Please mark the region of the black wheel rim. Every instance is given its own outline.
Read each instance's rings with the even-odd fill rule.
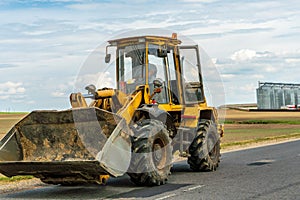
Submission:
[[[152,152],[152,156],[154,164],[158,170],[163,169],[165,166],[167,154],[164,142],[162,140],[158,139],[156,139],[153,144]]]
[[[209,154],[210,159],[214,161],[216,161],[216,160],[218,157],[218,147],[217,143],[218,143],[214,137],[213,136],[209,136],[208,140],[208,144],[207,146]]]

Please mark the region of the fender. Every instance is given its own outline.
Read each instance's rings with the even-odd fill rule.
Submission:
[[[208,108],[210,109],[204,109],[200,110],[200,115],[199,119],[202,120],[202,119],[211,120],[215,123],[217,123],[217,120],[218,118],[216,109],[212,108]]]
[[[145,104],[136,110],[136,112],[139,112],[145,115],[147,118],[151,119],[155,119],[161,121],[166,125],[169,132],[169,136],[172,138],[174,138],[176,136],[177,132],[177,130],[174,124],[174,120],[172,116],[167,112],[163,110],[159,109],[157,104]]]
[[[216,109],[212,107],[209,109],[202,110],[201,109],[200,114],[199,120],[204,120],[202,119],[210,120],[214,121],[212,122],[217,124],[218,132],[221,138],[222,137],[224,136],[224,126],[223,124],[219,124],[218,118],[218,114]]]
[[[160,116],[162,115],[165,116],[170,114],[165,111],[160,109],[159,109],[157,104],[145,104],[140,107],[141,108],[139,108],[135,110],[146,114],[147,113],[149,114],[149,118],[152,119],[152,118],[156,119]],[[162,119],[160,120],[166,120],[164,119],[166,118]]]

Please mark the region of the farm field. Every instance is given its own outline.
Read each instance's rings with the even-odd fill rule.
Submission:
[[[229,146],[240,145],[248,143],[252,143],[269,140],[279,140],[289,138],[300,138],[300,112],[251,112],[228,109],[226,110],[225,131],[225,135],[222,139],[222,143],[223,147]]]
[[[237,121],[256,120],[281,120],[286,122],[291,121],[298,121],[299,125],[300,123],[300,112],[253,112],[230,109],[227,109],[226,112],[226,121],[231,121],[235,120]]]
[[[1,138],[9,131],[11,127],[15,124],[22,118],[27,114],[25,113],[0,113],[0,138]]]
[[[225,135],[222,139],[223,148],[229,145],[241,144],[241,142],[249,141],[255,142],[265,138],[270,139],[293,137],[300,137],[300,112],[252,112],[235,110],[231,109],[226,109],[225,131]],[[27,114],[25,113],[0,113],[0,139],[9,131],[9,129],[23,117]]]
[[[289,139],[290,138],[300,138],[300,112],[251,112],[228,109],[226,110],[225,131],[225,135],[221,140],[222,150],[229,150],[238,148],[242,146],[252,146],[259,142],[263,142],[265,143]],[[0,113],[0,139],[9,131],[11,127],[28,113]],[[0,184],[5,184],[9,181],[14,181],[15,179],[7,178],[0,174]],[[31,178],[26,176],[24,177],[17,177],[17,180],[21,180]]]

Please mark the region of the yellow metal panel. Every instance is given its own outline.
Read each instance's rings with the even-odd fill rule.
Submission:
[[[103,101],[102,99],[99,99],[94,101],[88,106],[91,107],[96,107],[100,108],[101,105]]]
[[[183,110],[183,106],[182,105],[178,105],[172,104],[171,106],[171,110],[169,111],[182,111]]]
[[[184,111],[184,114],[182,116],[182,124],[183,126],[192,127],[197,127],[198,123],[199,115],[199,111],[198,106],[194,106],[192,107],[186,107]]]
[[[118,114],[124,118],[126,120],[127,124],[129,124],[131,120],[134,113],[139,106],[142,100],[142,92],[140,91],[133,95],[133,96],[131,100],[127,105],[128,106],[124,107],[118,111]]]
[[[145,104],[150,104],[150,89],[148,84],[146,84],[145,87],[144,94],[144,98]]]
[[[70,101],[72,108],[87,107],[88,107],[86,102],[84,98],[81,93],[72,93],[70,96]]]
[[[160,104],[159,103],[158,108],[162,110],[169,111],[172,109],[170,105],[168,104]]]
[[[112,97],[115,93],[113,89],[108,89],[110,90],[100,90],[96,92],[99,97],[106,98]]]
[[[165,104],[159,104],[158,107],[159,109],[164,110],[168,112],[173,111],[182,111],[183,107],[182,105]]]
[[[117,97],[119,101],[122,105],[125,105],[128,100],[129,96],[123,92],[119,90],[116,92]]]

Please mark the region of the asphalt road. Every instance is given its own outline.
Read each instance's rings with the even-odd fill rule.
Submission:
[[[174,164],[172,175],[171,174],[168,184],[156,187],[137,187],[130,182],[127,176],[115,179],[110,179],[106,186],[78,186],[74,187],[50,186],[0,195],[0,199],[120,199],[156,199],[160,200],[167,199],[240,199],[300,199],[300,140],[291,142],[222,154],[221,166],[214,172],[191,172],[185,161]]]

